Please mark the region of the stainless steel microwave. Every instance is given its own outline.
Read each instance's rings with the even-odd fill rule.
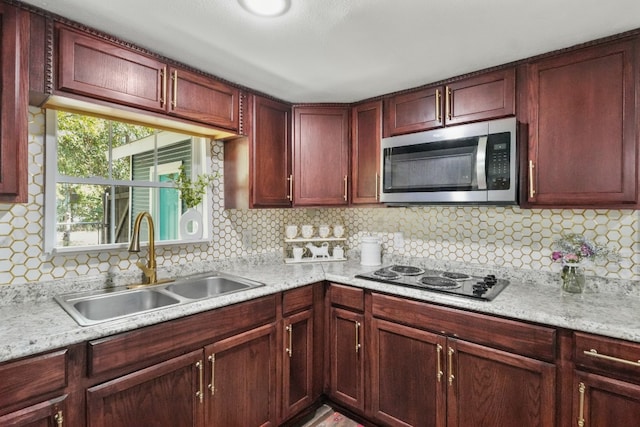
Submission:
[[[381,139],[381,186],[380,201],[389,204],[403,205],[416,203],[477,204],[517,204],[517,168],[516,118],[506,118],[497,120],[468,124]]]

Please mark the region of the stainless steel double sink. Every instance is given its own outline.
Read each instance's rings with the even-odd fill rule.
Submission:
[[[55,299],[68,314],[81,326],[88,326],[129,316],[144,313],[208,298],[212,298],[264,286],[262,283],[236,276],[213,272],[178,279],[174,282],[148,286],[133,289],[121,288],[68,294],[54,297]]]

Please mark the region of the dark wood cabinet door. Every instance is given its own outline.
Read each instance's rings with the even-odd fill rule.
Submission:
[[[170,114],[230,130],[237,131],[239,123],[239,90],[207,77],[191,72],[170,67],[169,72],[170,87],[166,90],[169,94],[168,110]]]
[[[634,86],[637,79],[635,66],[636,48],[632,40],[579,50],[533,63],[528,70],[528,111],[529,145],[528,202],[533,205],[558,206],[614,206],[633,205],[637,202],[638,180],[638,143],[636,134],[637,122],[635,92]]]
[[[370,381],[367,388],[371,393],[371,410],[375,419],[389,426],[422,426],[429,427],[444,426],[446,421],[446,401],[444,392],[446,380],[444,375],[445,357],[444,353],[446,337],[406,326],[374,318],[372,321],[370,347],[371,366]]]
[[[8,414],[0,416],[0,426],[7,427],[58,427],[62,425],[73,425],[73,421],[67,419],[65,396],[42,402]],[[63,424],[68,421],[70,424]]]
[[[253,104],[254,108],[253,131],[251,138],[252,197],[252,207],[290,207],[292,198],[290,183],[291,177],[291,120],[291,106],[286,104],[264,98],[255,95]]]
[[[126,427],[147,425],[173,427],[180,426],[189,427],[202,425],[202,416],[204,412],[203,397],[203,354],[201,350],[177,357],[105,383],[87,389],[87,421],[89,427]]]
[[[445,120],[446,125],[451,125],[509,116],[515,114],[515,68],[510,68],[482,74],[478,76],[450,83],[445,88]]]
[[[330,313],[329,358],[330,382],[329,393],[333,400],[360,412],[364,411],[364,372],[365,348],[363,344],[364,315],[331,306]]]
[[[442,104],[444,97],[442,87],[436,87],[419,90],[393,96],[385,100],[384,111],[384,136],[386,137],[427,130],[443,126],[444,125]]]
[[[313,340],[314,331],[313,326],[313,310],[305,310],[284,319],[283,386],[282,404],[283,410],[283,419],[288,418],[309,406],[312,402],[313,396],[314,351]]]
[[[349,109],[341,107],[294,107],[294,139],[293,168],[294,180],[293,184],[294,200],[294,205],[303,206],[344,205],[348,204],[349,148]]]
[[[167,107],[166,99],[168,79],[166,64],[144,55],[109,42],[76,32],[66,28],[59,28],[58,33],[58,72],[57,89],[159,112],[165,112]]]
[[[379,197],[380,165],[380,146],[382,134],[382,101],[375,101],[352,107],[352,162],[351,175],[352,179],[351,194],[351,204],[365,204],[378,203]]]
[[[555,387],[556,367],[552,364],[467,342],[449,338],[447,342],[447,403],[448,425],[459,427],[467,426],[482,427],[535,427],[555,425],[556,399]]]
[[[572,422],[578,425],[604,427],[616,427],[626,425],[637,425],[640,420],[640,385],[612,379],[604,376],[576,371],[574,382],[572,410]]]
[[[28,114],[27,107],[28,103],[29,15],[26,11],[20,10],[13,6],[4,3],[0,5],[0,47],[1,51],[0,76],[0,202],[13,203],[27,203],[28,189]]]
[[[204,348],[208,366],[208,381],[206,405],[206,426],[245,427],[272,426],[276,425],[276,398],[275,393],[276,353],[276,342],[275,325],[268,324],[220,341]]]

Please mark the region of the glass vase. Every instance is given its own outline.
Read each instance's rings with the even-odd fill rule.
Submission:
[[[561,275],[562,285],[562,290],[571,293],[582,293],[584,289],[585,285],[585,277],[584,270],[583,266],[579,264],[565,263],[563,266]]]

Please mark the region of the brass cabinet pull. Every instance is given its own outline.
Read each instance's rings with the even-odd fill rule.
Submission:
[[[199,373],[199,389],[196,393],[196,397],[198,397],[201,404],[203,401],[204,395],[203,390],[203,365],[202,361],[198,361],[197,363],[196,361],[196,368],[198,369]]]
[[[529,160],[529,198],[534,198],[535,194],[536,194],[534,186],[534,168],[535,166],[532,160]]]
[[[173,94],[171,104],[174,110],[177,106],[177,101],[178,81],[178,74],[177,70],[172,71],[173,90]]]
[[[376,201],[379,201],[380,199],[380,174],[377,173],[375,179],[375,195]]]
[[[355,321],[355,352],[358,353],[361,347],[359,336],[359,329],[361,325],[361,323],[357,321]]]
[[[166,104],[167,86],[167,68],[165,65],[161,71],[162,80],[161,97],[160,101],[162,109],[163,108],[164,108]]]
[[[584,350],[583,352],[585,355],[596,358],[610,361],[624,364],[629,365],[636,367],[640,367],[640,360],[636,361],[628,360],[619,358],[598,353],[596,349]]]
[[[584,427],[585,424],[584,413],[585,388],[586,389],[584,382],[580,382],[578,387],[579,393],[579,416],[577,421],[577,425],[580,427]]]
[[[449,375],[448,379],[450,387],[452,385],[455,378],[453,370],[453,356],[455,352],[453,348],[449,347],[448,350],[448,361]]]
[[[343,194],[344,201],[347,201],[348,199],[348,177],[346,174],[344,177],[344,196]]]
[[[292,355],[292,325],[288,325],[285,329],[287,331],[288,335],[288,347],[286,348],[286,352],[291,359]]]
[[[289,184],[289,191],[287,195],[287,199],[290,201],[294,200],[293,199],[293,175],[289,175],[289,176],[287,179],[287,180]]]
[[[441,383],[441,379],[444,374],[442,370],[442,365],[441,360],[443,347],[439,344],[438,343],[436,347],[437,353],[437,381]]]
[[[452,118],[451,106],[452,98],[452,94],[451,90],[449,86],[445,86],[445,100],[446,118],[449,120],[453,119]]]
[[[55,415],[54,413],[54,419],[56,423],[57,427],[63,427],[64,420],[63,413],[60,409]]]
[[[441,94],[439,89],[436,89],[435,94],[435,104],[436,118],[437,122],[441,122],[442,120],[441,107]]]
[[[211,395],[212,397],[215,393],[215,354],[211,354],[208,358],[211,368],[211,382],[208,386]]]

